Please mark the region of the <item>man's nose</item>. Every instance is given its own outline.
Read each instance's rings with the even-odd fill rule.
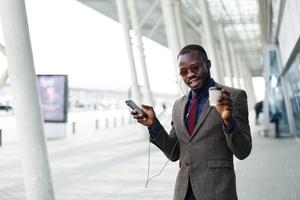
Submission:
[[[195,73],[190,69],[188,69],[187,72],[187,78],[189,78],[195,75]]]

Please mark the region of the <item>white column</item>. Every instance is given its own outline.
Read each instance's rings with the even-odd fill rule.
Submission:
[[[233,86],[233,73],[231,67],[228,44],[226,36],[224,31],[224,27],[221,23],[219,26],[219,31],[221,47],[221,50],[224,63],[223,65],[225,73],[225,75],[229,80],[229,85],[232,86]]]
[[[186,93],[187,91],[186,87],[184,83],[180,84],[179,69],[178,63],[177,60],[177,56],[180,50],[180,46],[177,32],[177,28],[175,20],[174,11],[174,1],[172,0],[161,0],[161,3],[164,21],[166,34],[168,43],[168,45],[172,53],[174,62],[176,80],[178,87],[179,95],[181,95],[181,93]]]
[[[232,43],[230,43],[229,46],[230,53],[231,57],[232,65],[233,79],[233,83],[234,87],[239,88],[240,88],[240,84],[239,79],[240,78],[238,72],[238,64],[235,49],[234,51],[234,47]]]
[[[219,82],[222,84],[225,84],[225,69],[223,65],[220,65],[218,69],[218,73],[220,78]],[[218,61],[218,63],[223,63],[222,56],[221,57],[222,52],[221,51],[221,46],[220,48],[216,48],[216,54]]]
[[[256,99],[253,86],[252,77],[252,76],[248,68],[245,64],[246,63],[241,63],[240,68],[241,72],[241,76],[243,80],[245,89],[247,92],[248,98],[249,104],[248,102],[249,109],[253,109],[256,101]]]
[[[122,25],[123,29],[124,37],[126,45],[127,50],[126,51],[128,56],[130,71],[131,71],[132,87],[132,98],[137,104],[141,104],[141,99],[137,76],[136,71],[133,54],[131,41],[129,33],[129,28],[128,15],[126,5],[124,0],[116,0],[117,7],[118,11],[119,20]]]
[[[4,85],[5,85],[6,82],[8,78],[8,69],[6,69],[0,76],[0,88]]]
[[[244,66],[245,68],[245,63],[242,61],[241,56],[238,52],[237,56],[238,62],[238,69],[237,67],[238,71],[239,81],[240,85],[242,88],[247,86],[245,86],[245,80],[246,82],[245,77],[245,75],[243,71]]]
[[[178,37],[180,45],[180,49],[181,48],[187,44],[186,41],[186,32],[185,34],[186,26],[185,21],[183,19],[183,12],[181,2],[180,0],[175,0],[174,5],[174,12],[176,21],[176,25],[178,33]]]
[[[49,166],[48,157],[40,106],[36,76],[34,66],[31,46],[24,0],[0,0],[0,12],[2,19],[3,30],[5,43],[5,50],[8,62],[8,68],[14,101],[14,110],[21,149],[21,155],[23,170],[26,194],[28,200],[55,200],[51,179],[51,174]]]
[[[238,63],[237,68],[238,75],[239,79],[238,79],[240,86],[241,89],[245,89],[245,81],[244,77],[245,79],[243,72],[242,73],[243,64],[241,58],[239,54],[236,54],[237,62]]]
[[[146,101],[142,103],[144,103],[153,106],[154,106],[154,104],[150,86],[147,69],[146,64],[144,51],[142,37],[141,31],[139,27],[139,20],[136,3],[136,0],[128,0],[128,3],[132,25],[133,28],[136,36],[137,44],[138,51],[141,65],[142,69],[144,82],[145,86],[145,93]]]
[[[206,43],[208,52],[208,56],[211,60],[212,64],[211,71],[210,69],[211,74],[215,81],[220,81],[221,79],[219,71],[220,64],[219,66],[218,58],[216,54],[216,50],[215,50],[213,34],[212,29],[212,23],[208,8],[207,1],[205,0],[198,0],[199,5],[201,10],[200,15],[201,13],[201,18],[204,30],[204,34],[203,35],[206,39],[204,40],[208,43]]]

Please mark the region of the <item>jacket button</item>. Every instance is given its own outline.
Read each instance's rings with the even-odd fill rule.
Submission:
[[[186,166],[189,166],[189,163],[185,163]]]

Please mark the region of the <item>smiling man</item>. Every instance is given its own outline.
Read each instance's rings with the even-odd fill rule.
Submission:
[[[247,96],[245,91],[221,85],[212,79],[210,73],[211,63],[203,47],[199,45],[194,44],[183,47],[178,56],[180,75],[185,83],[191,90],[188,94],[180,98],[174,103],[172,117],[172,128],[169,134],[168,134],[158,120],[152,107],[143,105],[143,110],[148,116],[144,117],[132,111],[133,117],[140,123],[148,127],[151,141],[153,143],[164,152],[168,159],[175,161],[179,160],[179,169],[174,192],[174,200],[237,200],[235,175],[233,161],[233,154],[239,159],[245,159],[251,152],[252,144],[248,116]],[[208,91],[210,87],[216,87],[220,89],[222,94],[215,107],[209,106],[209,98]]]

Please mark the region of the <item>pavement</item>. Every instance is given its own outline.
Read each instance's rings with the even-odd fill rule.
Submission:
[[[129,124],[126,119],[125,124],[107,128],[101,126],[98,130],[92,129],[79,128],[77,134],[70,134],[64,139],[47,141],[50,165],[56,200],[136,200],[163,200],[172,199],[174,186],[179,162],[168,162],[164,171],[150,182],[147,188],[145,187],[148,165],[148,139],[147,130],[135,123]],[[262,137],[253,132],[253,150],[249,157],[242,161],[235,160],[238,195],[240,200],[293,200],[300,199],[300,155],[300,142],[293,137],[275,139]],[[0,149],[0,200],[26,200],[25,195],[19,146],[18,136],[5,140],[10,137],[3,134],[3,145]],[[159,173],[167,161],[166,157],[151,143],[150,150],[150,177]]]

